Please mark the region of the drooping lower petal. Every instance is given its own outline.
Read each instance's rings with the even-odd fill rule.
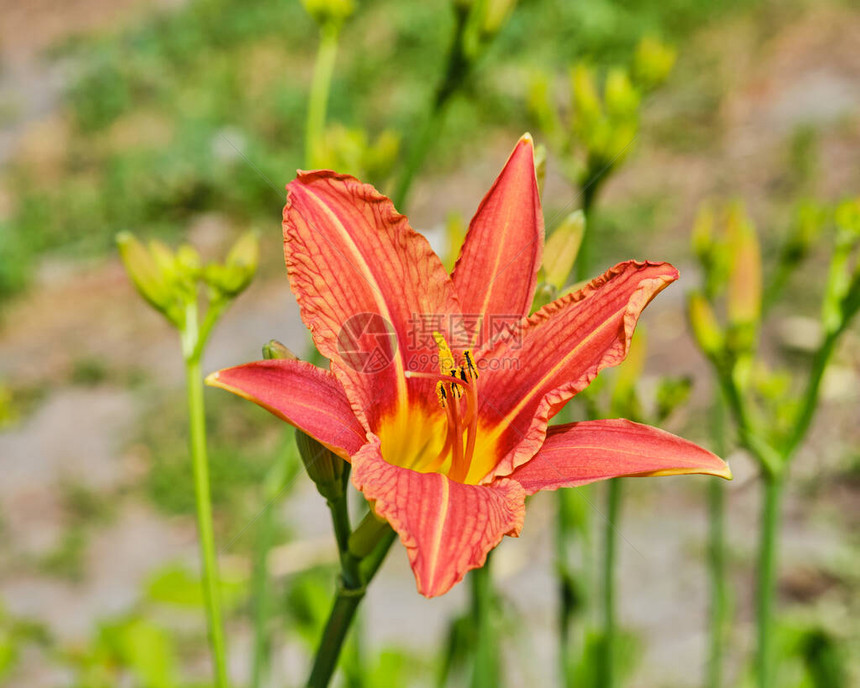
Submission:
[[[706,474],[731,479],[731,472],[727,464],[719,457],[691,442],[659,429],[623,419],[609,419],[552,426],[548,429],[545,443],[534,457],[514,471],[509,477],[521,484],[527,494],[564,487],[573,487],[608,478],[660,476],[691,474]]]
[[[573,396],[586,387],[602,368],[616,365],[624,359],[638,318],[645,306],[663,289],[678,277],[677,271],[671,264],[629,261],[616,266],[580,290],[549,304],[531,316],[520,329],[491,349],[478,353],[480,368],[489,372],[479,380],[480,409],[483,435],[486,446],[477,448],[476,453],[498,457],[494,466],[476,464],[470,475],[470,481],[509,473],[536,453],[543,441],[548,420]]]
[[[495,182],[481,202],[472,220],[452,276],[462,310],[467,316],[466,325],[470,341],[456,343],[459,348],[476,348],[491,335],[491,317],[519,318],[528,314],[534,295],[537,271],[541,263],[544,229],[540,200],[535,171],[533,142],[528,134],[521,138]]]
[[[207,377],[206,384],[224,389],[252,401],[313,437],[346,460],[366,443],[366,432],[354,414],[342,387],[333,374],[303,361],[281,360],[263,360],[219,371]]]
[[[488,485],[467,485],[453,481],[438,473],[421,473],[389,464],[380,456],[378,439],[373,438],[353,458],[352,481],[371,502],[376,513],[390,522],[405,546],[416,580],[418,591],[428,597],[441,595],[462,579],[466,572],[483,565],[487,555],[506,535],[517,536],[522,528],[525,509],[523,489],[514,480],[502,479]]]
[[[433,401],[433,384],[423,380],[406,380],[405,371],[426,369],[436,347],[431,335],[434,328],[446,333],[448,316],[458,311],[452,282],[425,238],[411,229],[406,218],[396,212],[391,201],[371,187],[349,176],[323,170],[301,173],[288,186],[288,199],[283,216],[285,257],[292,288],[300,307],[302,318],[311,331],[319,351],[332,361],[332,369],[344,386],[357,415],[373,430],[380,416],[393,413],[403,416],[409,404]],[[425,328],[418,320],[426,313],[443,321],[440,326]]]

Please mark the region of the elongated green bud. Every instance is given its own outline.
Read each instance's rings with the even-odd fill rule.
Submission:
[[[710,304],[703,294],[695,292],[688,295],[687,310],[688,319],[695,339],[700,349],[710,357],[719,356],[725,348],[725,336],[719,324]]]
[[[542,144],[537,144],[534,149],[534,157],[535,171],[539,194],[542,195],[546,176],[547,154],[547,150],[546,146]]]
[[[486,40],[494,36],[504,27],[508,20],[516,5],[517,0],[483,0],[482,4],[481,31]]]
[[[574,101],[573,106],[577,118],[586,122],[592,122],[602,117],[602,109],[593,75],[590,69],[583,64],[577,64],[571,70],[571,83]]]
[[[585,232],[585,215],[580,209],[567,216],[564,220],[552,233],[546,243],[544,250],[543,269],[546,282],[554,286],[557,290],[561,290],[566,284],[576,260]]]
[[[655,88],[665,81],[674,66],[677,54],[674,48],[661,42],[653,37],[645,37],[638,43],[633,65],[633,74],[636,81],[643,89],[647,91]]]
[[[346,462],[316,440],[300,430],[296,430],[295,440],[302,460],[308,475],[315,484],[320,494],[329,501],[333,501],[343,496],[344,490],[344,482],[343,478]]]
[[[726,232],[727,246],[730,262],[727,302],[727,316],[731,325],[741,327],[757,327],[760,318],[762,295],[762,269],[760,249],[755,229],[741,205],[735,205],[730,209]]]
[[[251,230],[242,234],[233,245],[226,258],[224,264],[209,264],[205,271],[205,279],[208,285],[227,298],[234,298],[247,288],[256,273],[259,257],[259,243],[256,233]]]
[[[171,297],[170,286],[161,267],[142,243],[129,232],[121,232],[116,238],[119,252],[125,268],[134,285],[142,296],[157,309],[163,311]]]
[[[605,86],[604,97],[607,114],[611,117],[617,119],[636,119],[640,101],[640,95],[633,86],[626,71],[617,67],[608,72]]]
[[[375,549],[379,542],[380,535],[386,531],[389,523],[376,515],[373,509],[371,509],[349,537],[348,544],[349,553],[358,559],[362,559],[367,556]]]
[[[182,328],[185,316],[182,300],[184,293],[177,287],[179,275],[174,254],[165,246],[159,242],[152,242],[148,248],[129,232],[120,232],[116,238],[120,256],[127,273],[141,296],[168,319],[174,326]]]

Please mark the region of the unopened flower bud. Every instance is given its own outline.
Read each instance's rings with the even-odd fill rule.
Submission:
[[[264,359],[271,360],[279,359],[280,360],[291,360],[295,361],[299,359],[289,348],[277,340],[271,339],[263,346],[262,351]]]
[[[534,158],[536,181],[537,181],[539,194],[542,195],[546,176],[547,152],[546,146],[542,144],[539,144],[534,147]]]
[[[150,253],[140,241],[130,233],[124,232],[117,235],[116,239],[120,255],[126,270],[134,285],[142,296],[157,309],[163,311],[171,299],[170,285],[163,271]]]
[[[593,75],[590,69],[583,64],[576,64],[571,71],[571,82],[574,101],[573,105],[576,119],[585,122],[592,122],[602,117],[602,110]]]
[[[609,71],[606,80],[604,98],[607,114],[614,119],[635,119],[640,103],[640,95],[633,86],[628,75],[624,70],[616,68]]]
[[[234,297],[243,291],[251,282],[256,272],[259,259],[259,243],[256,233],[251,230],[242,234],[237,240],[228,254],[224,265],[225,269],[224,278],[219,289],[227,296]]]
[[[719,355],[723,351],[725,344],[725,336],[707,299],[701,293],[692,293],[688,296],[687,311],[688,318],[695,339],[700,349],[707,355],[711,357]]]
[[[730,260],[727,302],[727,318],[733,326],[756,328],[760,319],[762,295],[762,268],[760,250],[757,236],[752,223],[740,205],[736,205],[730,209],[726,232],[727,247]]]
[[[483,8],[483,15],[481,23],[481,32],[485,38],[490,38],[496,35],[504,26],[507,22],[516,4],[517,0],[484,0],[482,4]]]
[[[566,284],[577,257],[585,231],[585,216],[581,209],[569,214],[559,226],[552,232],[547,241],[544,250],[543,268],[546,282],[554,286],[557,290],[561,290]]]
[[[665,81],[672,69],[676,59],[676,52],[674,48],[663,43],[652,37],[646,37],[641,40],[637,47],[633,65],[633,73],[636,80],[646,91],[655,88]]]
[[[344,460],[335,454],[319,442],[302,431],[297,429],[295,439],[302,460],[308,475],[315,484],[320,494],[330,502],[340,498],[344,491],[344,482],[343,477],[346,464]]]
[[[350,554],[358,559],[362,559],[370,554],[380,542],[380,537],[388,528],[388,522],[384,519],[379,517],[371,506],[371,509],[365,516],[362,521],[349,536],[348,543],[348,549]]]
[[[804,259],[821,235],[825,223],[826,215],[823,208],[814,202],[806,201],[801,204],[797,211],[796,218],[786,245],[783,259],[792,264],[797,263]]]

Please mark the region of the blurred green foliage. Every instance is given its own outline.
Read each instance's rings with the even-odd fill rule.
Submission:
[[[210,429],[210,473],[213,505],[216,511],[216,520],[223,521],[228,531],[242,527],[260,509],[259,491],[268,470],[280,453],[287,452],[294,458],[290,463],[298,470],[301,466],[292,436],[293,430],[272,424],[267,413],[230,395],[214,392],[207,395],[207,425]],[[137,443],[148,448],[149,468],[144,484],[145,493],[159,509],[168,514],[194,514],[195,504],[191,468],[188,461],[187,414],[182,396],[178,394],[168,400],[153,404],[142,416]]]
[[[307,90],[318,33],[300,3],[277,0],[197,0],[172,10],[158,12],[132,28],[102,35],[75,38],[54,51],[76,66],[65,96],[68,129],[53,169],[47,171],[22,159],[9,173],[13,212],[0,226],[0,298],[26,286],[37,257],[50,251],[73,255],[107,253],[117,230],[132,230],[154,237],[180,234],[194,215],[208,210],[223,214],[234,227],[271,223],[283,205],[282,189],[300,163]],[[719,14],[755,2],[736,0],[718,6],[693,0],[568,3],[524,0],[484,57],[467,97],[452,103],[452,116],[434,150],[435,163],[462,156],[494,129],[522,131],[527,125],[521,88],[527,69],[558,69],[585,55],[597,66],[631,61],[641,35],[653,33],[675,41]],[[380,184],[387,180],[398,141],[414,130],[438,77],[454,18],[447,0],[416,4],[380,0],[361,4],[343,31],[330,102],[329,161]],[[363,136],[374,145],[359,145]]]

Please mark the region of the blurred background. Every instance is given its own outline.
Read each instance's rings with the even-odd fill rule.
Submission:
[[[190,242],[208,257],[218,257],[245,228],[260,230],[262,255],[259,277],[218,326],[205,360],[205,371],[260,358],[260,345],[274,337],[300,352],[308,345],[283,268],[280,222],[284,186],[304,163],[304,125],[319,31],[297,0],[0,0],[0,686],[205,686],[208,666],[197,573],[193,491],[186,444],[182,364],[175,332],[134,293],[117,258],[114,237],[122,229],[170,243]],[[703,418],[711,390],[707,367],[686,334],[682,297],[698,282],[688,237],[700,201],[742,198],[761,233],[765,257],[784,232],[801,197],[831,202],[860,191],[860,4],[847,0],[730,0],[718,4],[691,0],[521,0],[451,106],[410,197],[410,220],[442,249],[451,212],[469,219],[519,136],[528,129],[543,142],[528,105],[535,72],[565,81],[568,65],[583,59],[597,70],[629,62],[641,37],[655,35],[678,48],[677,63],[666,84],[648,99],[628,162],[607,184],[593,224],[595,274],[626,258],[669,260],[681,268],[682,279],[653,303],[643,318],[650,346],[645,379],[665,372],[694,379],[692,401],[666,428],[707,444]],[[837,354],[813,436],[795,465],[787,502],[779,597],[789,644],[810,628],[839,646],[860,682],[860,422],[860,340],[856,326]],[[620,533],[620,611],[631,658],[624,685],[645,688],[700,686],[706,658],[706,610],[704,477],[632,482]],[[440,78],[454,20],[448,1],[362,0],[342,33],[328,110],[342,150],[376,148],[353,168],[390,193],[391,175]],[[246,681],[251,641],[247,586],[264,477],[277,456],[294,451],[290,432],[263,411],[220,391],[206,390],[216,527],[228,603],[231,671],[239,685]],[[294,459],[289,494],[278,507],[272,685],[298,685],[328,599],[336,559],[325,505]],[[466,604],[462,586],[432,602],[417,596],[403,549],[397,546],[372,587],[362,618],[371,685],[432,685],[449,620]],[[555,598],[551,551],[553,508],[548,494],[534,499],[521,540],[505,540],[497,553],[494,571],[505,599],[509,686],[548,685],[553,678]],[[750,649],[757,494],[754,467],[743,455],[732,455],[728,535],[734,590],[729,677],[739,682]],[[812,260],[789,286],[791,310],[777,310],[764,347],[802,364],[824,264]],[[580,204],[550,151],[543,203],[548,226]]]

